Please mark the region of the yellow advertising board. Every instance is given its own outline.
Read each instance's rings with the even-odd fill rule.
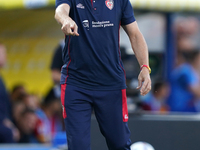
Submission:
[[[3,79],[8,90],[11,91],[15,85],[21,84],[25,86],[26,90],[30,93],[35,94],[42,96],[46,95],[50,89],[53,85],[50,69],[53,54],[55,49],[64,35],[60,29],[60,25],[55,21],[54,16],[54,9],[41,9],[33,10],[21,9],[19,10],[0,11],[0,20],[2,21],[0,24],[0,42],[6,46],[7,50],[7,62],[5,67],[0,70],[0,75]]]

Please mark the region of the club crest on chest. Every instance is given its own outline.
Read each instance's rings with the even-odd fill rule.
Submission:
[[[111,10],[113,9],[114,5],[114,1],[112,0],[106,0],[105,3],[107,7]]]

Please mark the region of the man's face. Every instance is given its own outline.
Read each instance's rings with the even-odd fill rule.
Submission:
[[[2,45],[0,45],[0,68],[2,68],[6,63],[7,58],[6,55],[6,48]]]

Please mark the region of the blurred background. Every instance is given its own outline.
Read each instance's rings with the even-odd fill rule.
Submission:
[[[126,72],[127,82],[127,94],[128,106],[130,117],[129,122],[129,126],[132,133],[131,138],[133,142],[142,141],[148,142],[154,146],[156,150],[199,150],[200,144],[200,53],[200,0],[130,0],[133,6],[136,19],[148,45],[149,53],[150,66],[152,70],[151,76],[152,80],[152,91],[147,95],[142,97],[136,89],[137,85],[137,77],[140,71],[140,67],[133,52],[128,38],[123,29],[120,29],[120,35],[121,54]],[[0,105],[0,144],[0,150],[23,149],[52,149],[66,149],[67,145],[65,137],[60,100],[60,88],[59,83],[62,64],[61,52],[64,45],[63,40],[64,36],[60,29],[60,25],[55,21],[54,16],[55,7],[54,6],[55,0],[0,0]],[[98,126],[94,117],[92,117],[92,149],[97,150],[107,150],[105,142],[99,132]],[[13,143],[12,147],[9,143]]]

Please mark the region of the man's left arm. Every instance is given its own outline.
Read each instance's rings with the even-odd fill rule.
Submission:
[[[140,65],[140,66],[145,65],[149,66],[149,61],[148,48],[144,38],[141,32],[140,31],[136,21],[133,21],[135,22],[123,26],[124,29],[129,37],[131,44],[133,50],[138,61]],[[142,68],[138,77],[138,85],[137,89],[140,89],[140,94],[144,96],[145,95],[151,90],[151,82],[149,69],[146,67],[142,67]]]

